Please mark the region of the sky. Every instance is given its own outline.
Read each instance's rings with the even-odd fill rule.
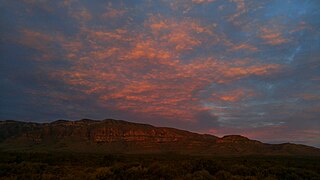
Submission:
[[[0,0],[0,120],[11,119],[38,122],[49,122],[59,119],[75,120],[84,118],[97,119],[111,118],[171,127],[220,136],[231,134],[238,134],[265,142],[272,143],[292,142],[320,147],[320,0],[125,0],[101,1],[69,0],[52,1],[48,0]]]

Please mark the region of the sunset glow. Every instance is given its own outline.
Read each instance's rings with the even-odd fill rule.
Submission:
[[[201,133],[206,133],[222,136],[228,134],[239,134],[266,142],[293,142],[320,147],[320,1],[316,0],[160,0],[153,1],[143,0],[85,1],[75,0],[51,1],[47,0],[3,0],[0,7],[1,17],[0,79],[1,87],[0,119],[13,119],[25,121],[48,122],[59,119],[68,119],[75,120],[84,118],[99,119],[112,118],[178,128]]]

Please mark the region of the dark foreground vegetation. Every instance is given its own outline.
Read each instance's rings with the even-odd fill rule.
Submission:
[[[256,157],[252,156],[232,157],[203,157],[171,154],[153,155],[118,155],[96,154],[72,153],[18,153],[0,152],[0,179],[291,179],[320,179],[320,157],[294,157],[290,156],[284,157],[278,157],[262,156]]]

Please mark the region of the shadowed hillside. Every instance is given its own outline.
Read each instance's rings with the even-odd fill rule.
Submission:
[[[2,151],[63,151],[86,152],[115,153],[135,154],[154,153],[170,153],[209,155],[311,155],[320,155],[320,150],[312,147],[287,143],[283,144],[266,144],[237,135],[231,135],[220,138],[212,135],[199,134],[167,127],[156,127],[149,125],[109,119],[101,121],[85,119],[77,121],[72,121],[60,120],[49,123],[38,123],[22,122],[9,120],[0,122],[0,147]]]

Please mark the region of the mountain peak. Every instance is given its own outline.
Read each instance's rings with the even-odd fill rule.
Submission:
[[[240,135],[226,135],[221,138],[225,140],[231,139],[229,140],[250,140],[248,138]]]
[[[226,135],[221,138],[226,139],[241,139],[250,140],[248,138],[240,135]]]

